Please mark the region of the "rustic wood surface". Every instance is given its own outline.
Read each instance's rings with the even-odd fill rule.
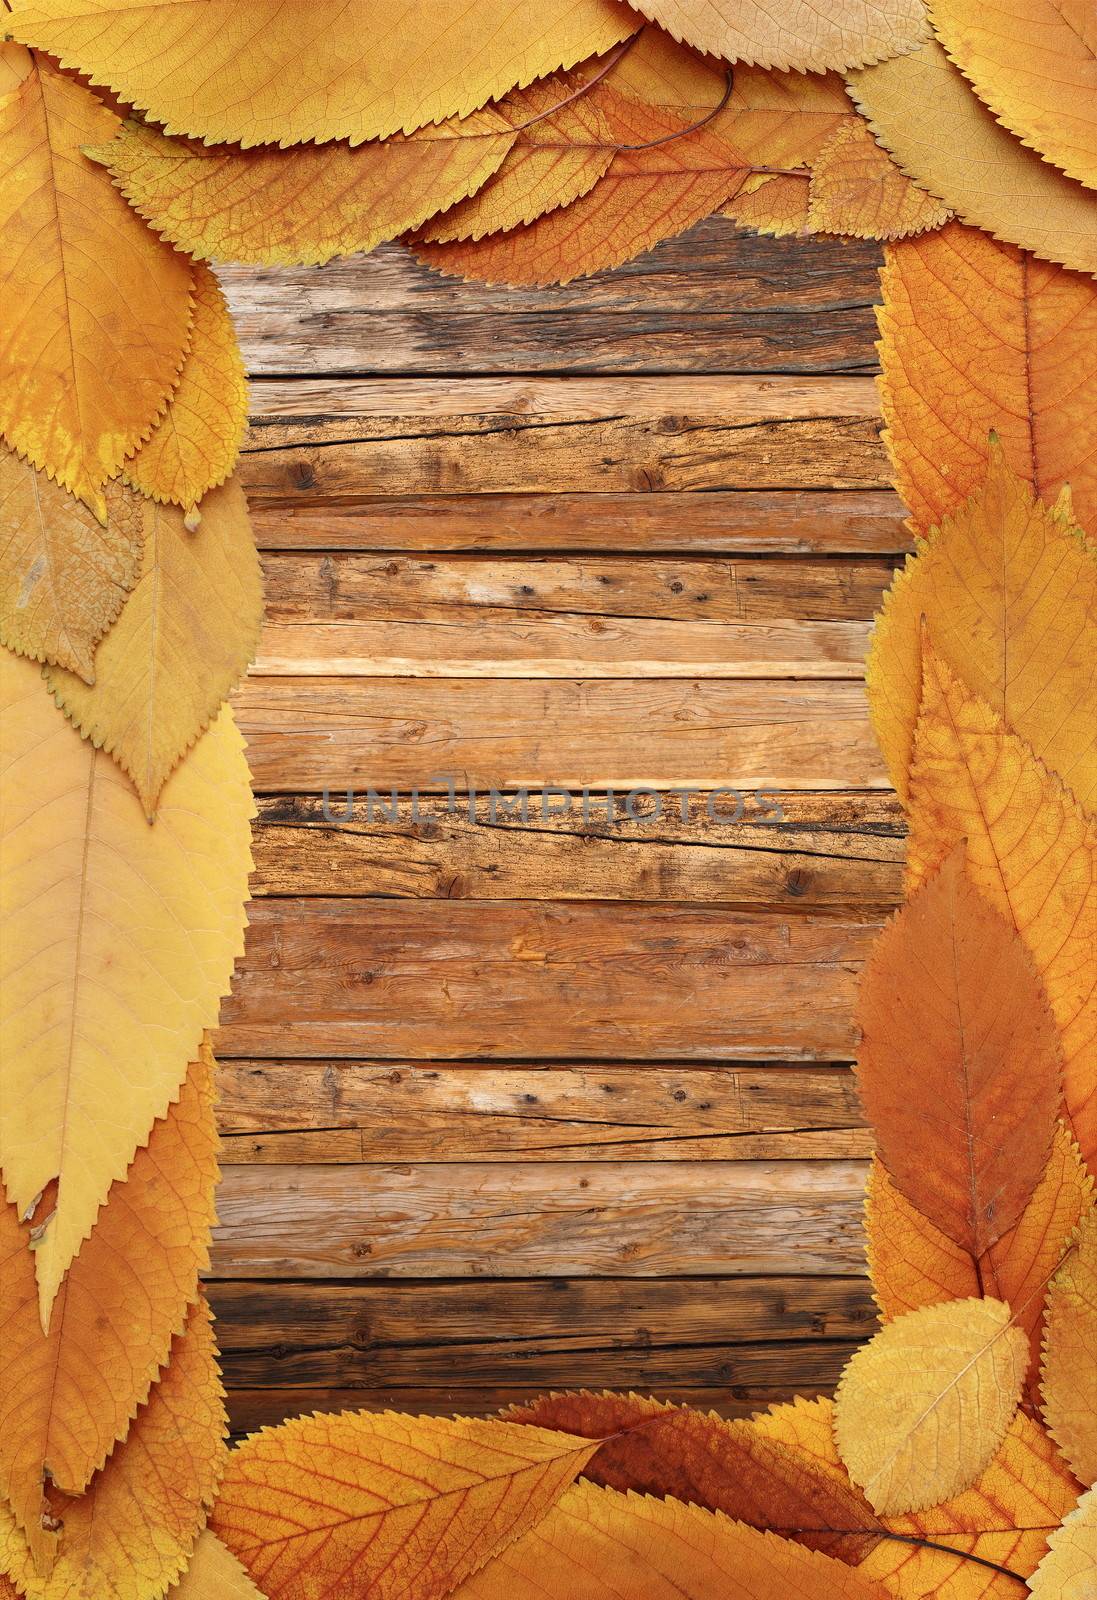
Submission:
[[[868,723],[862,672],[872,616],[911,539],[888,479],[873,378],[877,250],[865,244],[759,239],[715,218],[635,263],[565,289],[514,291],[446,281],[394,246],[322,269],[222,273],[254,384],[244,472],[266,571],[267,617],[254,669],[235,697],[258,793],[251,930],[219,1034],[223,1179],[210,1283],[235,1427],[243,1431],[304,1409],[352,1406],[482,1414],[550,1387],[638,1388],[739,1415],[787,1395],[827,1390],[874,1318],[863,1272],[860,1199],[869,1141],[850,1073],[856,976],[873,938],[901,895],[904,828]]]

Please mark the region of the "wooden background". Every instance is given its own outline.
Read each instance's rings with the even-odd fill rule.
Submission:
[[[791,1394],[827,1390],[872,1323],[859,1226],[867,1140],[849,1074],[855,974],[900,891],[903,828],[868,726],[861,675],[870,618],[909,539],[888,481],[874,384],[876,247],[754,238],[715,218],[629,267],[563,289],[512,291],[441,280],[396,246],[321,269],[223,273],[253,381],[253,419],[243,470],[266,568],[267,620],[257,666],[236,696],[260,808],[248,949],[219,1035],[225,1168],[211,1285],[237,1429],[306,1409],[347,1405],[477,1413],[553,1386],[632,1387],[738,1413]],[[439,794],[392,822],[365,821],[365,788],[407,790],[441,772],[483,789],[538,785],[695,787],[684,821],[671,797],[661,823],[581,818],[450,817]],[[785,820],[712,824],[705,791],[762,784],[780,791]],[[352,825],[325,824],[319,790],[360,792]]]

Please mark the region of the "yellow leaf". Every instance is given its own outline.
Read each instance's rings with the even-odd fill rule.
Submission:
[[[58,1557],[50,1574],[37,1574],[29,1551],[6,1506],[0,1501],[0,1565],[28,1600],[159,1600],[183,1570],[206,1519],[224,1462],[225,1414],[210,1315],[201,1301],[192,1309],[184,1333],[174,1341],[166,1370],[136,1418],[128,1436],[83,1496],[73,1499],[51,1490],[51,1512],[61,1526]]]
[[[1025,143],[1081,183],[1097,188],[1097,10],[1090,0],[961,0],[931,0],[934,28],[949,54],[1000,121]]]
[[[214,273],[198,262],[194,268],[195,299],[191,341],[179,381],[167,409],[147,440],[124,466],[125,480],[155,501],[175,503],[191,514],[207,491],[222,484],[235,467],[247,418],[247,391],[243,365],[230,316]]]
[[[1091,1209],[1081,1221],[1074,1247],[1049,1288],[1042,1381],[1045,1417],[1050,1431],[1076,1475],[1085,1483],[1097,1483],[1097,1214]]]
[[[242,1565],[210,1530],[206,1528],[199,1537],[185,1574],[171,1592],[169,1600],[265,1600]]]
[[[545,1600],[546,1595],[569,1600],[765,1600],[795,1596],[797,1600],[886,1600],[886,1591],[838,1560],[699,1507],[581,1483],[570,1488],[540,1523],[455,1590],[455,1600]]]
[[[1071,486],[1075,512],[1082,525],[1097,529],[1097,286],[1091,278],[1043,262],[954,222],[939,232],[889,246],[882,278],[884,304],[880,312],[883,406],[898,489],[923,533],[961,506],[987,476],[987,434],[997,430],[1006,462],[1043,500],[1054,501],[1066,482]]]
[[[1002,1444],[1018,1405],[1028,1360],[1028,1338],[1012,1324],[1009,1306],[992,1299],[970,1299],[922,1308],[890,1322],[849,1360],[836,1393],[835,1438],[842,1461],[877,1511],[892,1515],[919,1511],[955,1496],[975,1483]]]
[[[4,1007],[0,1022],[0,1159],[9,1199],[25,1217],[52,1183],[58,1183],[56,1207],[42,1223],[35,1254],[43,1317],[47,1318],[61,1279],[110,1189],[176,1095],[206,1029],[212,1028],[243,942],[252,802],[242,741],[227,706],[165,790],[157,823],[150,828],[131,786],[109,758],[81,739],[45,693],[38,668],[6,651],[0,660],[0,703],[3,707]]]
[[[738,61],[803,72],[864,65],[907,51],[927,36],[928,26],[921,0],[830,0],[824,8],[799,0],[691,0],[636,0],[637,8],[679,40],[712,55]]]
[[[173,137],[145,124],[128,122],[117,139],[88,153],[103,162],[132,206],[166,239],[197,257],[275,265],[324,263],[336,255],[363,251],[418,225],[436,211],[473,193],[501,164],[516,136],[504,119],[488,108],[463,119],[350,147],[344,144],[246,150]]]
[[[809,176],[756,175],[747,179],[721,212],[743,226],[779,237],[811,233],[809,222],[811,193]]]
[[[1059,1030],[1064,1060],[1064,1093],[1070,1124],[1084,1158],[1091,1163],[1097,1154],[1097,1090],[1092,1071],[1092,1052],[1097,1029],[1097,967],[1092,959],[1097,935],[1097,823],[1087,818],[1072,796],[981,698],[967,690],[927,640],[923,642],[923,702],[916,730],[909,800],[908,876],[912,887],[922,882],[962,840],[966,840],[966,870],[978,890],[999,913],[1013,923],[1032,956]]]
[[[147,1146],[139,1150],[125,1177],[116,1181],[92,1231],[69,1270],[58,1293],[48,1335],[41,1333],[33,1253],[28,1247],[28,1228],[11,1205],[0,1200],[0,1486],[34,1553],[55,1542],[41,1524],[46,1478],[67,1494],[81,1494],[143,1404],[196,1295],[199,1272],[207,1269],[217,1169],[217,1135],[213,1112],[213,1057],[205,1043],[186,1079],[180,1098],[154,1126]]]
[[[1087,1491],[1049,1540],[1050,1549],[1028,1585],[1033,1600],[1094,1600],[1094,1575],[1097,1570],[1097,1485]]]
[[[254,653],[262,615],[261,577],[242,489],[234,480],[204,497],[199,528],[189,533],[180,509],[148,504],[141,574],[118,619],[97,652],[93,687],[58,668],[47,669],[47,680],[57,700],[83,736],[113,756],[132,780],[149,817],[155,812],[162,787],[242,675]]]
[[[870,239],[895,239],[942,227],[951,214],[946,206],[908,179],[872,136],[860,118],[840,126],[814,162],[811,169],[809,223],[811,230]]]
[[[211,1522],[212,1530],[241,1561],[269,1600],[353,1600],[367,1592],[372,1600],[409,1596],[429,1600],[448,1594],[467,1574],[540,1520],[589,1459],[597,1444],[562,1434],[501,1421],[402,1416],[390,1412],[307,1416],[253,1435],[231,1454]],[[322,1476],[313,1470],[320,1459],[326,1463]]]
[[[1080,271],[1097,274],[1097,203],[1092,195],[1023,146],[995,120],[935,40],[910,53],[850,75],[850,93],[875,134],[906,175],[941,200],[964,221],[1049,260]]]
[[[176,383],[187,345],[191,311],[191,272],[186,260],[149,232],[114,189],[107,174],[84,157],[81,147],[110,140],[120,120],[81,86],[40,58],[16,91],[0,101],[0,430],[13,448],[104,515],[101,487],[150,431]]]
[[[1091,632],[1097,609],[1097,551],[1065,517],[1035,499],[1007,463],[998,443],[991,447],[989,472],[982,489],[922,542],[888,592],[875,628],[866,671],[872,722],[896,789],[905,798],[921,689],[921,617],[931,617],[934,647],[958,674],[1071,790],[1083,807],[1097,810],[1097,660]]]
[[[103,527],[82,502],[0,444],[0,641],[11,649],[39,661],[56,663],[93,683],[95,645],[116,618],[138,575],[144,510],[140,498],[116,483],[107,487],[107,521]]]
[[[135,10],[129,0],[49,0],[48,4],[21,5],[10,31],[25,43],[37,45],[144,111],[169,132],[244,145],[347,139],[355,143],[467,113],[511,89],[603,51],[636,31],[637,15],[615,0],[433,0],[398,0],[379,15],[374,0],[311,0],[305,14],[279,0],[171,0],[150,0]]]

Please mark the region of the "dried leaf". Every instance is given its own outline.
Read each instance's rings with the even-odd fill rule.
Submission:
[[[745,180],[736,194],[720,212],[743,226],[779,237],[801,234],[806,236],[810,231],[809,221],[811,194],[809,176],[756,175]]]
[[[177,381],[189,336],[191,280],[189,263],[150,233],[113,188],[106,173],[84,158],[81,147],[110,140],[120,120],[78,83],[62,76],[50,63],[40,58],[15,92],[0,101],[0,430],[13,448],[88,503],[101,518],[106,514],[101,487],[152,428]]]
[[[575,1433],[587,1438],[605,1438],[585,1468],[585,1476],[600,1485],[675,1499],[718,1511],[759,1528],[796,1537],[801,1543],[855,1564],[870,1549],[882,1526],[862,1494],[850,1484],[842,1467],[820,1469],[817,1462],[788,1446],[799,1441],[762,1427],[766,1419],[725,1421],[697,1411],[631,1395],[595,1394],[581,1391],[547,1396],[504,1413],[512,1420]]]
[[[636,7],[675,38],[712,55],[785,70],[819,71],[876,62],[912,49],[928,32],[924,9],[918,0],[833,0],[824,7],[813,6],[805,0],[781,0],[775,5],[759,0],[636,0]]]
[[[81,739],[45,693],[38,668],[6,651],[0,659],[0,701],[3,705],[4,993],[0,1087],[0,1155],[9,1199],[25,1217],[49,1185],[58,1182],[56,1209],[43,1225],[35,1253],[43,1317],[47,1317],[62,1276],[89,1232],[113,1180],[123,1174],[157,1118],[164,1115],[217,1012],[243,944],[252,803],[242,741],[226,707],[166,788],[156,826],[149,827],[133,789],[109,758]]]
[[[128,1428],[185,1324],[189,1304],[197,1297],[199,1272],[207,1269],[217,1169],[217,1133],[213,1113],[213,1058],[206,1044],[189,1070],[179,1101],[155,1124],[147,1146],[139,1150],[124,1179],[115,1181],[96,1224],[60,1286],[48,1336],[41,1332],[33,1255],[28,1246],[28,1230],[11,1204],[0,1203],[0,1451],[0,1484],[33,1552],[47,1547],[41,1522],[46,1468],[53,1484],[69,1495],[80,1494]]]
[[[84,1496],[72,1500],[51,1490],[52,1515],[63,1524],[58,1557],[50,1575],[36,1574],[30,1553],[6,1506],[0,1501],[0,1565],[30,1600],[158,1600],[184,1569],[206,1518],[224,1462],[225,1415],[210,1316],[203,1302],[192,1309],[185,1332],[173,1343],[168,1367],[136,1419],[124,1444],[120,1445]]]
[[[240,1562],[208,1528],[199,1536],[185,1574],[171,1592],[169,1600],[265,1600]]]
[[[611,47],[637,30],[636,13],[613,0],[399,0],[379,17],[373,0],[311,0],[306,14],[287,10],[282,0],[254,0],[242,9],[236,0],[150,0],[135,10],[129,0],[52,0],[22,6],[11,22],[11,33],[110,88],[172,133],[244,145],[346,139],[356,143],[469,113],[490,99]]]
[[[1015,1324],[1029,1334],[1031,1350],[1027,1398],[1038,1403],[1037,1381],[1042,1337],[1045,1285],[1061,1259],[1080,1220],[1093,1210],[1093,1183],[1068,1132],[1058,1126],[1048,1164],[1019,1221],[979,1261],[950,1239],[900,1194],[880,1162],[874,1159],[869,1178],[866,1202],[867,1249],[874,1294],[885,1321],[925,1305],[988,1294],[1015,1307]]]
[[[543,1600],[546,1595],[577,1600],[618,1600],[627,1595],[653,1600],[774,1600],[775,1596],[796,1596],[796,1600],[887,1600],[886,1591],[837,1560],[701,1508],[582,1483],[570,1487],[540,1523],[458,1588],[455,1600]]]
[[[1064,1061],[1064,1093],[1071,1128],[1087,1163],[1097,1156],[1097,1086],[1093,1079],[1091,1051],[1097,1031],[1097,968],[1092,960],[1097,934],[1097,823],[1086,817],[1072,796],[981,698],[969,692],[926,640],[922,646],[924,685],[922,708],[916,730],[909,802],[908,874],[911,888],[924,881],[961,840],[966,840],[966,870],[976,888],[999,913],[1013,923],[1034,960],[1059,1031]]]
[[[980,896],[965,872],[962,844],[915,893],[877,939],[862,975],[859,997],[860,1043],[857,1074],[861,1098],[875,1131],[877,1151],[896,1187],[929,1219],[968,1254],[978,1259],[1019,1220],[1046,1166],[1060,1102],[1062,1065],[1057,1032],[1031,957],[1014,928]]]
[[[1085,1483],[1097,1483],[1097,1214],[1091,1208],[1080,1224],[1075,1244],[1049,1288],[1042,1380],[1045,1416],[1051,1433],[1078,1478]]]
[[[37,661],[54,662],[93,683],[95,646],[117,616],[138,575],[144,511],[138,497],[119,484],[107,486],[107,519],[104,527],[82,502],[0,444],[0,643]]]
[[[891,240],[939,228],[952,216],[947,207],[911,181],[874,139],[863,120],[857,119],[841,125],[812,164],[808,221],[810,230],[869,239]]]
[[[883,407],[899,491],[921,531],[927,531],[980,487],[987,472],[987,434],[998,431],[1006,463],[1045,501],[1054,501],[1066,482],[1071,485],[1075,513],[1083,525],[1097,529],[1097,285],[1089,278],[1043,262],[954,222],[937,233],[888,247],[882,279],[881,343]]]
[[[836,1393],[835,1434],[838,1450],[852,1478],[878,1512],[897,1515],[938,1505],[974,1484],[1001,1446],[1018,1405],[1028,1360],[1028,1339],[1012,1324],[1009,1306],[992,1299],[971,1299],[922,1308],[890,1322],[849,1360]]]
[[[1092,1600],[1094,1589],[1094,1574],[1097,1569],[1097,1485],[1083,1494],[1076,1506],[1064,1520],[1063,1525],[1050,1536],[1048,1552],[1028,1585],[1033,1600]]]
[[[229,312],[215,275],[206,266],[194,263],[195,300],[191,340],[178,385],[163,417],[124,469],[126,481],[157,502],[172,502],[192,514],[207,491],[222,484],[235,466],[247,419],[247,392],[244,369]]]
[[[261,575],[242,490],[233,480],[204,497],[200,526],[191,534],[178,507],[148,505],[141,575],[119,618],[97,652],[95,684],[90,688],[59,668],[48,668],[47,681],[59,704],[84,736],[114,757],[133,782],[149,817],[155,812],[164,783],[213,718],[255,653],[262,613]]]
[[[1000,443],[991,447],[989,472],[983,487],[924,541],[887,593],[870,648],[867,679],[873,725],[899,796],[905,798],[921,689],[921,617],[931,617],[935,647],[964,680],[1071,790],[1082,805],[1097,810],[1097,658],[1090,631],[1097,612],[1097,549],[1063,516],[1035,499],[1007,464]]]
[[[117,139],[88,153],[106,166],[131,205],[168,241],[200,258],[277,265],[326,262],[336,255],[363,251],[416,226],[439,210],[473,193],[499,167],[516,137],[504,119],[489,109],[420,130],[407,137],[398,134],[354,146],[336,144],[248,150],[171,137],[148,125],[128,121]]]
[[[414,1594],[417,1600],[436,1600],[542,1518],[586,1462],[594,1446],[568,1436],[497,1421],[400,1416],[390,1412],[306,1416],[254,1435],[231,1454],[210,1527],[243,1563],[268,1600],[355,1600],[367,1590],[372,1600]],[[326,1463],[322,1477],[313,1469],[320,1458]]]
[[[1049,260],[1080,271],[1097,274],[1097,231],[1094,196],[1023,146],[995,120],[935,40],[910,53],[850,75],[850,93],[875,134],[906,175],[942,201],[964,221]]]
[[[1031,148],[1082,183],[1097,188],[1097,8],[1088,0],[945,0],[931,0],[934,29],[949,54],[1002,124]]]

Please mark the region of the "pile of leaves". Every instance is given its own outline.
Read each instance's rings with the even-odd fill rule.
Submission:
[[[307,8],[273,0],[0,0],[0,670],[5,928],[0,1083],[0,1587],[1,1600],[330,1600],[506,1596],[993,1600],[1025,1593],[1056,1600],[1097,1596],[1097,967],[1097,195],[1097,36],[1088,0],[767,0],[311,0]],[[316,264],[399,236],[434,269],[493,282],[557,283],[622,261],[716,210],[760,230],[883,238],[882,389],[892,462],[919,544],[885,602],[867,672],[873,720],[909,822],[908,902],[881,937],[861,985],[859,1083],[878,1137],[865,1214],[869,1262],[883,1328],[850,1362],[837,1394],[733,1422],[630,1395],[554,1394],[490,1420],[316,1415],[264,1431],[229,1452],[212,1322],[202,1296],[217,1176],[210,1032],[243,943],[252,803],[242,743],[226,699],[253,654],[262,614],[258,563],[234,470],[247,410],[241,361],[211,260]]]

